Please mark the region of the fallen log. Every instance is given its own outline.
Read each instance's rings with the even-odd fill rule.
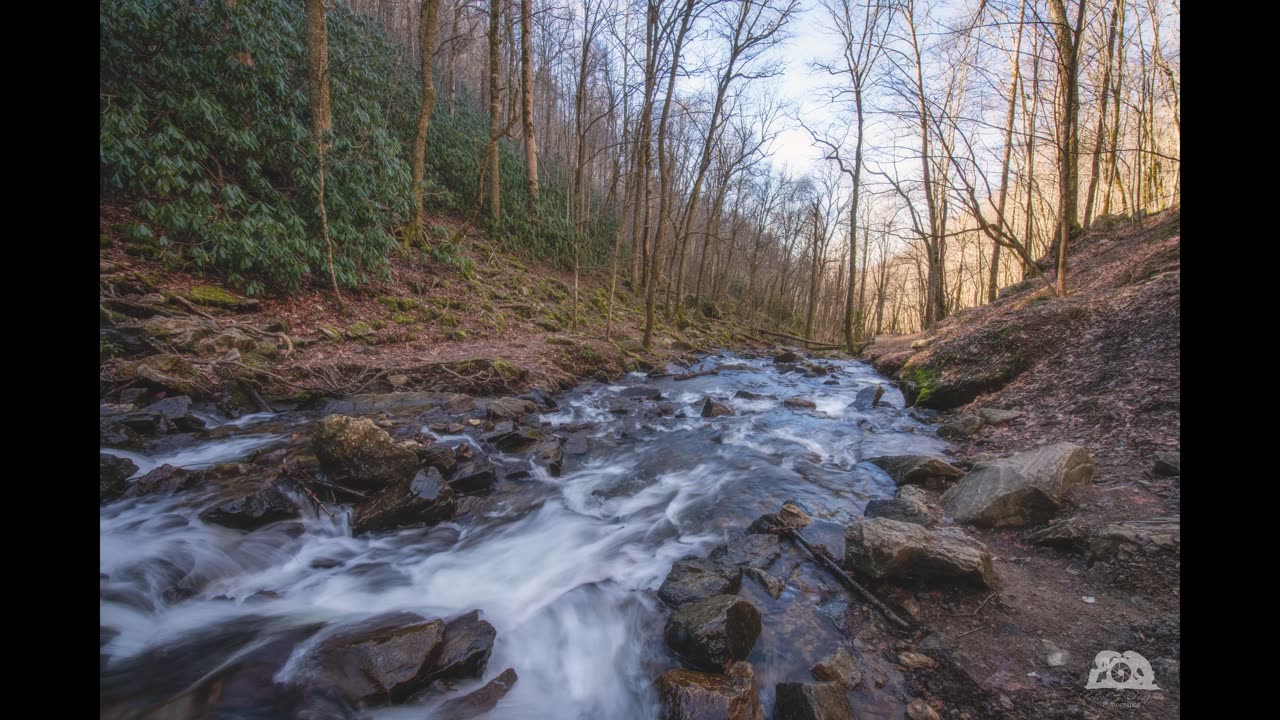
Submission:
[[[838,350],[843,349],[844,345],[836,344],[822,343],[804,338],[783,333],[756,328],[755,331],[765,335],[782,338],[788,340],[808,345],[810,350]]]
[[[674,375],[673,378],[674,381],[684,381],[703,376],[714,375],[719,375],[719,367],[711,369]]]

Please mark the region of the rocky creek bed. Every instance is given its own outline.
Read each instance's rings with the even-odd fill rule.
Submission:
[[[947,463],[948,441],[883,378],[861,362],[721,353],[691,367],[587,383],[563,394],[489,398],[426,391],[359,396],[229,420],[177,398],[128,391],[101,408],[100,538],[101,694],[102,717],[523,718],[923,718],[998,715],[1007,696],[963,688],[964,679],[932,656],[917,597],[982,608],[1001,582],[987,548],[968,527],[1040,527],[1051,544],[1088,542],[1051,521],[1070,492],[1092,480],[1089,452],[1065,443],[959,468]],[[884,613],[849,588],[837,569],[885,600]],[[1116,537],[1098,553],[1120,552],[1133,538]]]

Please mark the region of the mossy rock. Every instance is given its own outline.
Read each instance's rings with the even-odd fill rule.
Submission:
[[[418,308],[422,305],[417,299],[408,297],[380,296],[379,301],[393,311],[397,311],[402,313],[411,311]]]
[[[392,321],[401,325],[413,325],[418,323],[418,318],[411,314],[403,312],[394,312],[391,317]]]
[[[199,285],[191,288],[184,296],[194,304],[210,307],[232,310],[239,308],[243,303],[242,299],[220,288],[209,285]]]
[[[360,321],[350,326],[345,333],[348,338],[353,340],[360,339],[367,339],[375,334],[375,329],[367,323]]]

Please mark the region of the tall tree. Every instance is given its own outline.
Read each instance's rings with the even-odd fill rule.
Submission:
[[[322,237],[326,247],[327,261],[332,289],[340,304],[342,303],[334,266],[333,245],[329,232],[325,200],[325,157],[327,134],[332,130],[327,37],[326,10],[323,0],[307,0],[306,7],[308,62],[308,72],[312,117],[312,130],[318,158],[318,192],[317,203]]]
[[[534,124],[534,96],[535,92],[532,68],[532,0],[521,0],[521,87],[523,128],[526,158],[528,195],[531,203],[536,203],[539,198],[537,148]]]
[[[433,69],[433,58],[437,32],[439,0],[422,0],[420,4],[420,34],[422,89],[423,96],[413,146],[412,171],[414,218],[412,225],[404,240],[406,248],[414,241],[421,239],[424,235],[426,228],[424,195],[425,175],[424,165],[429,125],[435,107],[436,97]]]
[[[1057,53],[1059,117],[1058,157],[1059,171],[1059,199],[1057,233],[1057,293],[1065,298],[1068,243],[1072,229],[1076,224],[1079,140],[1078,125],[1079,106],[1078,95],[1078,75],[1079,43],[1085,15],[1086,0],[1079,0],[1074,27],[1069,21],[1064,0],[1047,0],[1054,31]]]

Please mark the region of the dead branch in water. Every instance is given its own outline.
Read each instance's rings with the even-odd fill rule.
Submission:
[[[888,620],[902,628],[911,628],[910,623],[895,613],[869,591],[851,577],[824,551],[819,551],[810,544],[793,529],[788,527],[782,530],[781,535],[793,540],[799,544],[812,556],[839,578],[841,582],[854,591],[883,615]]]

